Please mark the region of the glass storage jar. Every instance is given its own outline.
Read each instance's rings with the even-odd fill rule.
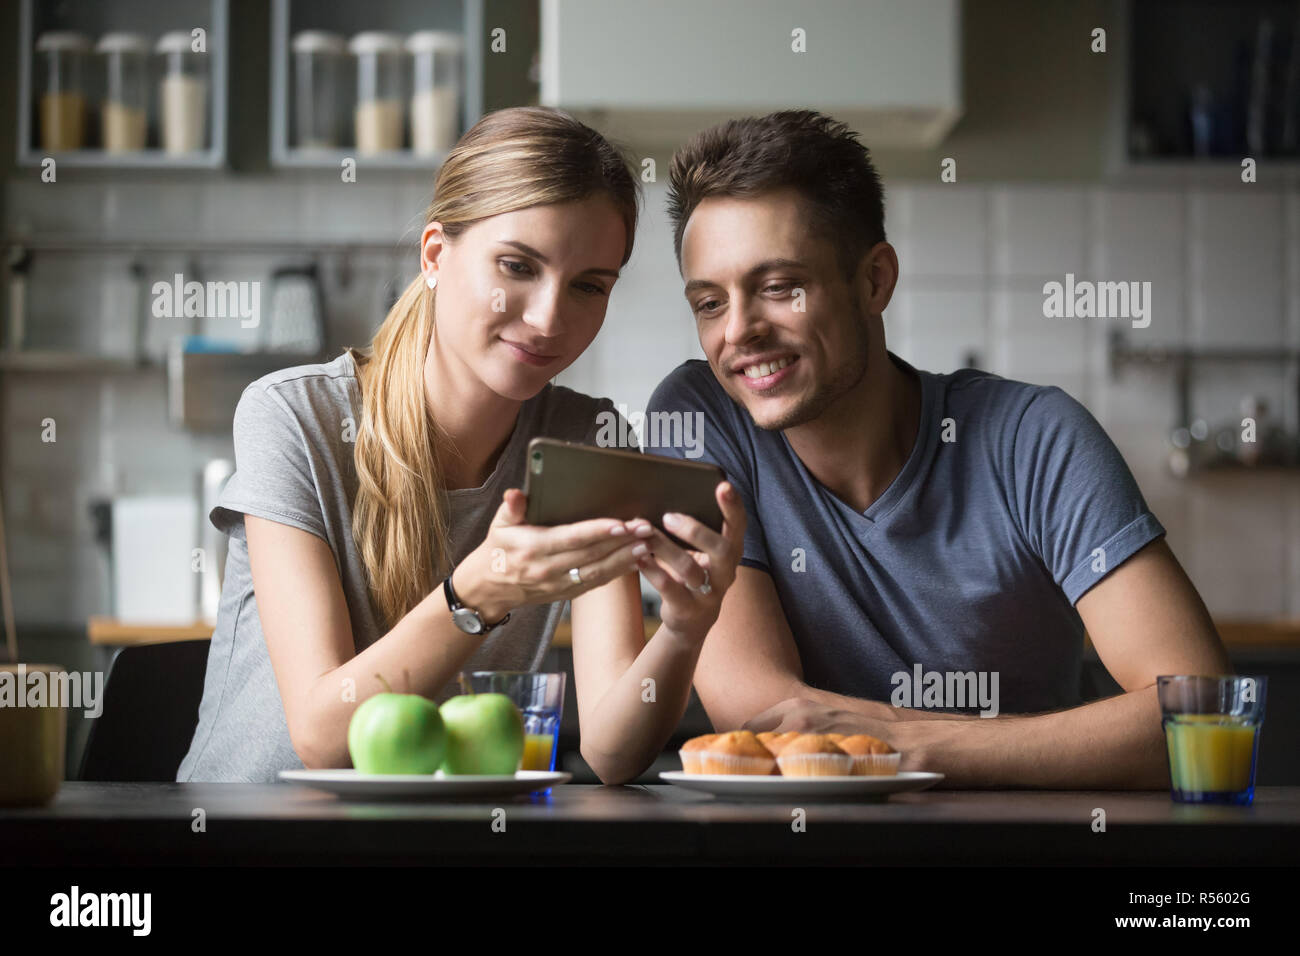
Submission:
[[[148,62],[149,42],[143,35],[115,31],[101,37],[95,48],[103,63],[105,79],[105,95],[102,105],[102,132],[104,149],[112,154],[145,150],[147,134],[148,100]]]
[[[207,53],[193,50],[190,32],[176,31],[162,35],[154,49],[163,57],[163,69],[159,89],[162,146],[166,153],[176,155],[202,151],[207,143],[208,82],[209,68]]]
[[[343,113],[343,77],[347,50],[343,37],[326,31],[309,30],[296,34],[292,42],[294,81],[293,115],[294,119],[293,144],[299,149],[331,149],[340,146],[340,130]]]
[[[356,147],[359,154],[368,155],[401,150],[403,142],[403,43],[400,34],[376,31],[358,33],[350,41],[349,48],[356,58],[357,72],[357,99],[354,118]]]
[[[39,108],[41,149],[48,152],[84,149],[87,111],[86,63],[91,47],[90,39],[83,34],[70,31],[52,31],[42,34],[34,46],[43,66],[43,84],[40,95]]]
[[[456,33],[441,31],[421,31],[410,35],[405,46],[412,57],[413,78],[410,105],[410,121],[412,148],[417,155],[430,156],[450,150],[459,136],[460,124],[462,38]]]

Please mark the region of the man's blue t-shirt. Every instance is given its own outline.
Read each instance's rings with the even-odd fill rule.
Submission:
[[[672,430],[646,427],[646,452],[711,461],[722,468],[740,493],[748,518],[742,564],[770,573],[798,648],[806,684],[838,694],[887,702],[903,682],[897,674],[997,672],[1000,713],[1030,713],[1078,705],[1084,629],[1074,605],[1085,592],[1131,555],[1166,531],[1148,508],[1119,451],[1088,411],[1065,392],[969,369],[943,374],[919,371],[889,352],[898,367],[920,378],[922,401],[917,440],[902,470],[880,498],[860,513],[813,478],[781,432],[758,429],[747,411],[728,396],[704,360],[685,361],[659,385],[649,403],[647,427],[658,413],[702,413],[703,445],[658,445]]]

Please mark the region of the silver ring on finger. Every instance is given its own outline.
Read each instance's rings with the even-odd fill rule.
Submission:
[[[710,594],[712,589],[709,580],[709,573],[707,568],[704,568],[705,582],[697,588],[688,588],[691,590],[702,595],[706,595]]]
[[[579,568],[570,568],[568,572],[569,577],[572,583],[576,585],[581,586],[583,583]]]

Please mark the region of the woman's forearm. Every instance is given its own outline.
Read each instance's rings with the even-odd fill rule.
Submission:
[[[412,609],[386,634],[352,659],[316,679],[309,693],[310,730],[301,736],[311,743],[298,747],[300,758],[310,770],[351,766],[347,743],[348,725],[357,706],[367,698],[387,689],[375,675],[381,675],[393,691],[434,697],[458,673],[480,645],[481,637],[465,633],[455,625],[441,588],[437,588]]]
[[[597,704],[588,726],[582,728],[581,751],[584,758],[605,784],[621,784],[633,779],[648,767],[660,753],[686,710],[701,642],[677,634],[662,624],[632,663],[608,689]]]

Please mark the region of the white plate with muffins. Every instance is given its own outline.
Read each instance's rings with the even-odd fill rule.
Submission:
[[[826,798],[839,799],[873,799],[895,793],[926,789],[943,779],[943,774],[922,772],[898,772],[902,755],[885,742],[869,735],[814,734],[737,731],[705,735],[688,740],[679,751],[684,771],[660,773],[660,778],[673,784],[721,796]]]

